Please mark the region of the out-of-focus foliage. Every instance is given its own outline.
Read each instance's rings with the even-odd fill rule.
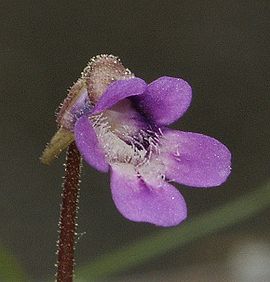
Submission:
[[[15,282],[19,282],[30,281],[26,279],[26,275],[14,256],[5,248],[1,245],[0,246],[0,281]]]
[[[148,260],[174,249],[181,247],[187,243],[204,236],[218,231],[223,228],[227,227],[250,217],[258,213],[270,205],[270,181],[267,184],[256,190],[224,205],[192,219],[190,217],[185,224],[173,229],[167,229],[152,235],[132,244],[100,258],[86,266],[80,268],[78,272],[78,277],[84,281],[92,281],[98,278],[103,278],[127,269],[141,264]]]

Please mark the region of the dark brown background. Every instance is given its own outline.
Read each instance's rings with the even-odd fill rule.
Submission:
[[[77,79],[90,57],[102,53],[111,53],[119,56],[125,65],[137,75],[149,82],[162,75],[179,76],[189,81],[193,88],[193,103],[187,114],[173,126],[179,129],[199,132],[215,137],[227,145],[233,153],[233,172],[228,182],[218,189],[204,190],[187,189],[178,185],[187,200],[190,217],[251,191],[266,181],[269,176],[269,24],[269,1],[27,1],[9,1],[0,2],[1,24],[0,52],[1,70],[1,119],[0,212],[1,216],[0,241],[10,249],[34,279],[52,277],[54,270],[56,233],[63,171],[63,156],[50,167],[42,166],[38,159],[46,143],[54,133],[56,127],[54,114],[55,110],[66,94],[66,89]],[[111,199],[107,175],[97,173],[86,165],[83,170],[79,219],[79,232],[86,232],[79,241],[76,254],[78,264],[85,263],[99,255],[152,232],[158,228],[153,226],[129,222],[118,214]],[[268,211],[239,225],[189,245],[185,248],[137,268],[136,272],[184,267],[188,265],[218,259],[224,255],[229,245],[222,242],[231,236],[264,236],[269,238],[269,224]]]

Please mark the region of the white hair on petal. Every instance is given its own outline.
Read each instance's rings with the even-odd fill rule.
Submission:
[[[143,178],[145,181],[155,185],[155,187],[161,187],[165,179],[165,166],[159,157],[160,153],[160,140],[163,134],[162,134],[161,130],[155,131],[151,129],[140,129],[136,134],[130,135],[130,128],[126,125],[122,125],[116,129],[112,129],[108,117],[102,113],[89,117],[95,130],[98,138],[104,150],[107,161],[112,164],[117,163],[122,163],[129,164],[133,166],[137,175]]]

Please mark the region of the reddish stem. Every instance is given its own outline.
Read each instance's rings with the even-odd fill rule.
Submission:
[[[74,260],[75,240],[76,232],[77,206],[78,202],[79,190],[80,175],[81,169],[81,157],[79,152],[74,142],[69,145],[67,152],[65,170],[65,174],[63,186],[62,201],[59,224],[60,232],[59,238],[57,246],[58,248],[57,253],[58,257],[57,264],[57,275],[56,273],[57,282],[73,282],[74,266]]]

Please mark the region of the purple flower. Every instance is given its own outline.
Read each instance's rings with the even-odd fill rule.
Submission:
[[[200,134],[169,129],[167,126],[181,117],[189,107],[192,96],[191,86],[181,78],[161,77],[147,85],[145,81],[136,77],[129,71],[125,69],[118,59],[111,55],[102,55],[94,58],[85,69],[82,76],[71,89],[69,95],[61,108],[57,119],[60,126],[73,133],[78,148],[85,161],[100,172],[110,172],[112,197],[117,208],[122,215],[130,220],[140,222],[146,222],[162,226],[173,226],[178,224],[187,217],[187,207],[183,197],[180,193],[170,182],[175,182],[194,187],[210,187],[217,186],[223,183],[230,173],[230,151],[222,144],[213,138]]]

